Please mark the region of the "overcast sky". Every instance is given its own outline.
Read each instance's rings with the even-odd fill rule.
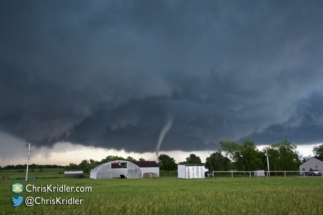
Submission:
[[[15,148],[30,142],[37,148],[47,147],[52,153],[58,149],[52,148],[58,142],[65,143],[67,152],[81,146],[136,153],[154,153],[162,128],[168,123],[168,128],[160,147],[161,152],[174,151],[197,152],[217,149],[219,141],[252,139],[259,145],[272,144],[286,139],[296,144],[312,146],[323,142],[323,24],[323,1],[223,1],[179,1],[175,0],[165,1],[18,1],[2,0],[0,4],[0,129],[0,155],[2,160],[15,156]]]

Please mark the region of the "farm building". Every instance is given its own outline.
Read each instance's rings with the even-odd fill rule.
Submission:
[[[141,162],[132,162],[135,164],[140,167],[142,174],[143,177],[146,177],[147,174],[147,177],[159,177],[159,165],[154,161],[143,161]]]
[[[155,175],[153,174],[158,174],[157,178],[159,175],[159,168],[156,162],[134,162],[134,163],[127,161],[122,160],[119,160],[115,161],[104,163],[91,170],[90,174],[90,178],[94,179],[98,179],[117,178],[124,176],[127,178],[142,178],[145,173],[151,173],[153,177]]]
[[[204,170],[204,166],[200,164],[181,164],[179,165],[178,166],[178,178],[188,179],[192,179],[205,178]]]
[[[83,172],[83,170],[68,170],[64,171],[64,177],[67,177],[80,178],[84,177]]]
[[[314,170],[323,171],[323,157],[313,157],[311,158],[307,161],[301,165],[299,167],[300,174],[304,174],[304,172],[306,172],[310,171],[310,169]]]

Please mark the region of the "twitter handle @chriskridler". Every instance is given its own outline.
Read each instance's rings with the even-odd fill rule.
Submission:
[[[25,204],[26,206],[43,205],[78,205],[82,204],[84,199],[79,199],[74,197],[64,198],[60,197],[56,197],[52,198],[53,197],[48,198],[40,197],[35,197],[29,196],[25,198]]]

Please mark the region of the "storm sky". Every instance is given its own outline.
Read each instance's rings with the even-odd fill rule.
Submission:
[[[0,134],[31,143],[37,147],[50,147],[59,142],[67,142],[88,146],[142,153],[155,151],[160,133],[170,115],[173,121],[160,147],[164,151],[176,150],[185,151],[194,151],[214,149],[219,141],[252,139],[258,144],[271,144],[286,139],[296,144],[315,144],[323,141],[323,24],[323,1],[186,1],[145,1],[15,1],[5,0],[0,2]],[[0,141],[0,146],[3,153],[10,144]]]

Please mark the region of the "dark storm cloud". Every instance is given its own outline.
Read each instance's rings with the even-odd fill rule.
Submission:
[[[323,117],[323,94],[321,93],[314,92],[309,98],[303,99],[298,102],[295,106],[297,107],[296,112],[291,116],[287,122],[280,124],[274,124],[270,126],[263,131],[259,133],[255,133],[246,138],[255,140],[262,143],[271,143],[280,142],[284,139],[287,139],[295,143],[306,144],[317,143],[322,141]]]
[[[63,141],[110,148],[138,151],[154,151],[161,130],[169,113],[173,116],[174,121],[163,142],[160,150],[198,150],[214,148],[218,141],[228,139],[237,140],[252,136],[261,143],[289,138],[296,142],[308,143],[322,140],[318,132],[323,125],[322,120],[314,121],[298,111],[305,110],[309,113],[319,108],[320,102],[312,101],[313,92],[322,92],[322,17],[321,9],[323,5],[320,1],[264,1],[252,2],[202,1],[53,1],[2,1],[0,9],[0,24],[2,31],[0,35],[0,130],[38,145],[50,146],[59,141]],[[302,101],[308,99],[311,109],[304,109]],[[268,130],[275,134],[273,139],[268,138]],[[316,117],[323,117],[321,111],[315,111]]]

